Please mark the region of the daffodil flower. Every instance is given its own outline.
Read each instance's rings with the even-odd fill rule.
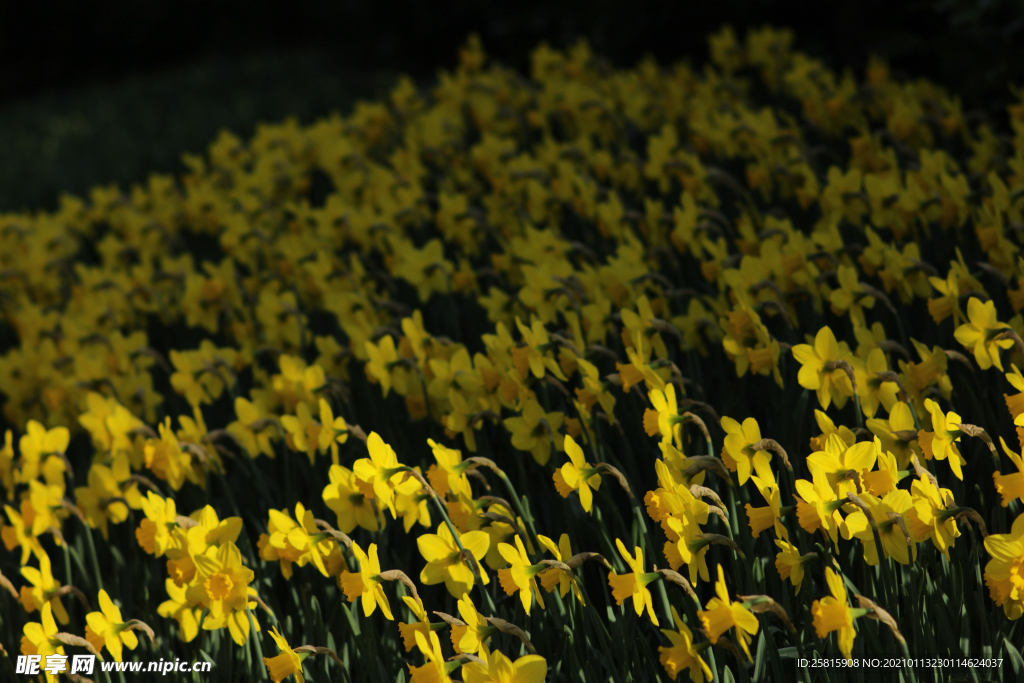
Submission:
[[[40,655],[44,662],[49,655],[65,655],[62,641],[57,639],[58,629],[53,617],[50,605],[46,602],[41,609],[41,622],[27,622],[23,628],[24,635],[21,640],[21,654],[26,655]],[[58,677],[54,674],[47,672],[46,677],[48,683],[57,683]],[[68,671],[67,662],[61,671]]]
[[[911,488],[913,507],[906,515],[908,529],[914,538],[921,540],[930,538],[937,549],[948,557],[949,550],[953,545],[960,532],[955,519],[956,510],[953,501],[952,493],[947,489],[937,487],[929,478],[923,476],[913,482]]]
[[[539,578],[544,589],[548,592],[552,592],[557,585],[560,595],[563,599],[571,587],[576,598],[582,604],[586,604],[575,577],[568,574],[565,570],[553,566],[540,573]],[[560,536],[557,546],[551,538],[538,534],[538,542],[551,553],[556,561],[564,563],[573,557],[570,541],[568,534],[564,533]]]
[[[585,461],[582,449],[571,436],[566,435],[564,441],[564,449],[571,462],[566,463],[553,475],[556,488],[562,497],[567,498],[572,491],[578,491],[582,507],[589,514],[592,509],[593,491],[599,488],[601,480],[598,470]]]
[[[998,321],[994,302],[990,300],[983,303],[976,297],[971,297],[968,302],[967,310],[968,322],[958,327],[954,333],[954,338],[973,354],[980,369],[985,370],[994,366],[1002,372],[1003,368],[999,350],[1010,348],[1014,343],[1012,339],[996,339],[1000,334],[1010,327],[1006,324]]]
[[[499,578],[502,586],[508,596],[518,593],[526,614],[530,614],[533,596],[542,609],[545,607],[542,594],[536,580],[536,576],[546,569],[548,565],[538,564],[532,566],[520,536],[515,535],[515,546],[505,543],[499,544],[498,548],[501,555],[511,566],[506,569],[499,570]]]
[[[875,566],[879,561],[879,556],[875,541],[872,526],[876,528],[883,547],[884,555],[906,565],[917,558],[917,542],[913,537],[908,544],[903,527],[896,523],[897,516],[901,517],[912,509],[913,501],[910,493],[904,490],[895,490],[880,498],[866,493],[860,496],[872,515],[873,520],[869,519],[864,511],[859,508],[845,518],[843,528],[844,538],[858,537],[864,545],[864,558],[868,565]]]
[[[745,654],[752,661],[748,645],[751,636],[757,633],[759,629],[759,623],[757,618],[744,603],[730,601],[724,575],[723,567],[720,563],[717,568],[718,578],[715,585],[716,597],[707,602],[706,609],[697,612],[706,633],[712,644],[717,643],[719,638],[729,629],[735,627],[737,634],[737,638]]]
[[[713,677],[710,668],[701,656],[701,652],[707,647],[707,643],[695,646],[692,632],[679,616],[673,605],[671,609],[674,622],[677,626],[677,630],[661,629],[661,633],[670,641],[670,647],[659,646],[659,660],[669,677],[674,681],[680,672],[688,670],[689,676],[692,682],[711,681]]]
[[[459,614],[466,626],[453,626],[451,630],[451,641],[456,652],[473,654],[487,651],[486,641],[499,630],[478,612],[468,593],[457,602]]]
[[[91,634],[87,632],[87,638],[98,651],[101,647],[105,646],[115,660],[121,663],[124,646],[134,651],[138,644],[137,636],[131,629],[131,624],[124,622],[119,608],[114,605],[106,591],[101,588],[98,600],[101,611],[91,612],[85,616]]]
[[[355,462],[353,470],[357,479],[361,482],[365,483],[372,492],[378,506],[388,508],[391,512],[393,518],[398,518],[394,506],[394,491],[399,479],[407,469],[398,462],[395,452],[376,432],[371,432],[366,441],[369,457],[360,459]]]
[[[372,532],[384,527],[385,518],[374,507],[372,503],[373,496],[367,496],[359,485],[356,475],[349,469],[340,465],[332,465],[329,471],[329,484],[323,488],[322,500],[337,516],[337,528],[342,532],[348,534],[357,526]]]
[[[250,584],[254,577],[253,571],[242,564],[241,553],[232,541],[220,546],[210,546],[206,553],[193,556],[197,572],[197,581],[189,588],[189,597],[201,602],[210,611],[203,623],[203,630],[214,630],[227,626],[234,642],[241,646],[248,638],[250,626],[247,610],[256,605],[254,601],[250,603]],[[258,631],[260,625],[255,621]]]
[[[813,623],[819,638],[823,638],[833,631],[838,631],[839,648],[845,658],[850,662],[853,644],[856,634],[853,623],[856,617],[867,612],[861,609],[856,610],[849,607],[847,594],[842,577],[836,574],[830,567],[826,567],[825,571],[827,583],[831,592],[830,596],[814,601],[811,608]]]
[[[985,548],[992,558],[985,566],[984,578],[992,599],[996,604],[1003,607],[1004,613],[1008,619],[1015,620],[1024,616],[1024,563],[1024,514],[1020,514],[1014,521],[1010,532],[1006,534],[991,534],[984,541]]]
[[[632,572],[619,575],[609,571],[608,580],[617,604],[621,606],[627,598],[632,599],[634,610],[639,617],[646,607],[648,615],[655,626],[660,625],[653,608],[651,592],[646,586],[662,577],[657,573],[644,573],[643,552],[639,546],[635,547],[635,558],[631,556],[620,539],[616,539],[616,546],[620,554]]]
[[[477,530],[459,534],[460,548],[447,524],[443,522],[439,525],[437,534],[424,534],[418,537],[417,542],[418,549],[427,563],[420,575],[420,581],[428,586],[444,582],[453,597],[460,598],[474,587],[476,580],[476,572],[465,563],[475,561],[482,583],[487,584],[490,580],[480,564],[487,552],[490,544],[490,538],[486,532]],[[471,559],[463,556],[463,549],[472,555]]]
[[[447,662],[437,634],[431,631],[425,634],[417,632],[414,635],[416,642],[417,648],[427,661],[424,665],[417,667],[409,665],[410,673],[410,683],[451,683],[450,673],[460,666],[457,662]]]
[[[471,662],[464,665],[462,671],[465,683],[543,683],[546,679],[548,669],[546,660],[538,655],[524,655],[513,662],[498,650],[493,650],[487,653],[486,658],[483,662]]]
[[[68,624],[69,618],[58,593],[61,587],[60,583],[53,577],[50,559],[44,550],[40,549],[35,552],[40,564],[39,568],[27,566],[22,566],[20,571],[22,575],[32,586],[21,586],[20,599],[26,613],[30,613],[46,604],[50,605],[57,620],[62,624]]]
[[[804,565],[819,558],[814,552],[806,555],[800,555],[798,548],[782,538],[774,541],[780,551],[776,556],[775,565],[780,576],[784,581],[789,579],[798,595],[801,588],[804,575]]]
[[[729,456],[724,460],[730,469],[737,472],[739,484],[744,485],[754,471],[763,482],[775,483],[775,476],[769,464],[772,455],[765,449],[756,450],[752,447],[762,440],[759,425],[753,417],[746,418],[742,424],[727,416],[722,416],[721,425],[726,434],[724,441],[724,453]]]
[[[792,347],[793,356],[801,365],[798,375],[798,382],[804,388],[816,391],[821,406],[825,411],[834,401],[840,409],[849,397],[853,395],[853,388],[849,377],[843,369],[836,366],[835,362],[843,360],[840,348],[831,329],[827,326],[820,329],[815,338],[814,345],[802,344]]]
[[[1000,494],[1002,507],[1007,507],[1012,500],[1016,498],[1024,502],[1024,460],[1022,456],[1010,450],[1004,440],[1000,436],[1000,444],[1005,454],[1017,468],[1017,472],[1009,474],[1003,474],[997,471],[993,473],[995,489]]]
[[[925,406],[931,415],[933,431],[929,432],[921,430],[918,435],[918,439],[925,456],[929,459],[948,460],[950,467],[957,478],[963,480],[962,467],[966,462],[956,445],[960,438],[962,433],[959,428],[962,418],[956,413],[951,411],[944,414],[939,405],[930,399],[925,399]]]
[[[275,627],[270,630],[270,635],[279,649],[279,654],[273,657],[264,657],[263,661],[273,682],[279,683],[294,673],[297,683],[305,683],[302,667],[302,662],[310,655],[306,652],[300,653],[295,652]]]
[[[351,546],[352,553],[359,565],[358,572],[343,571],[339,577],[339,583],[350,603],[360,598],[364,616],[369,617],[379,605],[382,612],[388,620],[393,620],[389,602],[382,585],[383,580],[378,577],[381,572],[376,544],[370,544],[367,555],[357,543],[353,542]]]

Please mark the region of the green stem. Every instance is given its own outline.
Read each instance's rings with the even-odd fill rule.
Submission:
[[[102,573],[98,559],[91,528],[83,522],[85,529],[85,534],[95,575],[97,591],[102,590],[103,588]]]
[[[265,680],[267,676],[267,669],[264,665],[263,660],[263,654],[260,640],[257,634],[257,629],[255,621],[251,611],[247,605],[246,613],[250,628],[249,633],[250,638],[254,641],[257,657],[257,666],[260,670],[261,674],[260,678]],[[250,667],[250,674],[252,670]]]
[[[507,490],[518,515],[523,519],[527,527],[531,542],[534,548],[539,550],[539,544],[532,514],[525,509],[517,492],[508,476],[503,471],[499,475]]]

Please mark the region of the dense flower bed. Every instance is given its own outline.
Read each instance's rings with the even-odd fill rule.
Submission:
[[[799,659],[892,656],[1001,658],[1005,675],[1024,673],[1018,648],[1024,603],[1024,375],[1024,261],[1018,258],[1024,188],[1024,102],[1009,109],[1010,129],[963,113],[958,98],[927,82],[898,82],[875,60],[860,81],[791,49],[791,33],[767,28],[738,39],[728,28],[710,37],[711,65],[612,69],[581,44],[565,53],[539,46],[529,78],[488,62],[474,39],[428,94],[402,79],[389,98],[310,125],[265,125],[247,142],[225,132],[178,177],[153,176],[145,186],[96,188],[87,199],[66,197],[57,213],[0,216],[0,297],[9,345],[0,363],[7,434],[0,461],[4,508],[0,634],[9,655],[74,653],[212,661],[216,680],[297,679],[504,682],[630,680],[826,680],[824,671],[797,667]],[[944,672],[906,665],[902,680],[933,680]]]

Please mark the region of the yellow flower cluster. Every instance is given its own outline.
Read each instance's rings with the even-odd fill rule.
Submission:
[[[4,418],[13,425],[0,452],[4,546],[20,555],[23,609],[43,615],[24,627],[23,654],[64,652],[54,621],[70,621],[47,548],[67,548],[68,519],[80,518],[88,544],[131,519],[138,548],[167,562],[160,616],[176,621],[180,641],[224,628],[246,653],[265,608],[280,655],[263,659],[273,680],[302,675],[305,658],[332,649],[290,645],[263,599],[281,591],[253,572],[276,565],[284,581],[311,563],[300,583],[361,604],[366,647],[378,647],[370,615],[405,616],[396,633],[423,664],[408,664],[411,681],[448,681],[459,666],[466,682],[538,683],[555,669],[546,660],[578,645],[549,642],[539,656],[517,608],[554,639],[574,630],[614,679],[629,674],[633,653],[667,621],[659,660],[670,678],[712,679],[704,653],[713,646],[749,650],[770,610],[792,629],[783,601],[821,638],[836,631],[840,653],[850,659],[861,616],[889,625],[901,643],[912,609],[898,609],[900,589],[928,539],[948,567],[965,524],[985,535],[984,585],[1009,620],[1024,616],[1024,462],[999,439],[1016,472],[1004,472],[991,436],[956,412],[988,425],[993,365],[1017,392],[1004,400],[1024,442],[1024,259],[1018,257],[1024,183],[1024,103],[1011,108],[1012,136],[969,121],[956,97],[927,82],[900,82],[876,59],[861,82],[793,49],[791,33],[765,27],[740,39],[728,28],[711,37],[711,66],[611,70],[582,43],[564,53],[542,46],[533,53],[530,79],[488,61],[474,39],[429,94],[403,78],[385,102],[361,103],[349,117],[261,126],[249,142],[225,132],[178,177],[156,176],[128,191],[97,187],[86,200],[65,196],[57,212],[0,216],[0,304],[17,340],[0,358]],[[99,590],[101,611],[88,614],[85,642],[116,657],[138,641],[107,592]],[[270,461],[303,482],[299,495],[267,505],[231,499],[231,479],[267,490]],[[999,502],[1017,516],[1009,533],[989,533],[979,512],[955,501],[954,495]],[[235,515],[222,519],[212,503],[180,516],[176,504],[224,490]],[[407,418],[430,434],[399,454],[381,437],[404,431]],[[766,591],[786,583],[829,594],[806,606]],[[519,639],[529,653],[513,661],[490,644],[499,632]],[[599,614],[583,568],[591,560],[608,568],[607,580],[589,583],[609,609]],[[642,636],[616,655],[605,621]],[[748,564],[755,552],[774,554],[778,581]],[[811,395],[820,434],[803,441]],[[458,611],[431,623],[426,604]],[[858,553],[877,574],[843,563]],[[974,455],[967,443],[987,445],[992,461]],[[666,585],[696,604],[673,604]],[[415,546],[404,568],[385,567]],[[449,626],[453,659],[437,634]],[[716,400],[743,420],[715,412]],[[630,483],[647,489],[639,506]],[[334,525],[314,510],[334,511]]]

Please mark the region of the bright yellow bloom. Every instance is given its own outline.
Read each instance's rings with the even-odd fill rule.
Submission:
[[[420,581],[428,586],[444,582],[453,597],[460,598],[474,587],[476,579],[474,572],[461,557],[461,551],[446,523],[442,522],[439,526],[437,534],[424,534],[417,538],[418,549],[427,563],[420,575]],[[459,539],[463,548],[471,553],[475,560],[482,582],[487,585],[491,581],[480,563],[487,553],[490,543],[490,537],[486,532],[477,530],[460,534]]]
[[[900,478],[898,463],[895,456],[888,452],[880,452],[877,459],[877,470],[873,471],[867,468],[861,469],[861,479],[866,490],[872,495],[881,497],[894,490]]]
[[[689,676],[693,683],[699,683],[712,680],[712,673],[710,668],[702,658],[699,652],[693,645],[693,634],[682,620],[673,605],[671,609],[674,622],[677,626],[677,631],[664,629],[660,630],[670,642],[671,647],[659,647],[659,659],[669,677],[674,681],[682,670],[688,670]]]
[[[323,489],[322,497],[326,505],[336,513],[338,529],[348,535],[357,526],[372,532],[383,528],[385,519],[372,505],[372,496],[367,496],[360,487],[354,472],[341,465],[332,465],[329,471],[329,484]]]
[[[417,597],[407,596],[402,596],[403,601],[407,607],[413,614],[417,620],[409,623],[399,622],[399,632],[406,652],[410,652],[416,644],[415,637],[416,631],[426,635],[430,630],[430,624],[428,615],[421,599]]]
[[[626,574],[618,575],[613,572],[609,572],[608,579],[614,597],[618,605],[622,605],[625,599],[631,598],[637,616],[641,615],[645,606],[651,621],[656,627],[660,624],[653,609],[652,597],[647,585],[661,578],[659,573],[644,573],[643,552],[639,546],[635,547],[635,558],[631,556],[620,539],[616,539],[617,549],[632,572]]]
[[[422,666],[414,667],[410,664],[410,683],[451,683],[450,672],[446,663],[439,639],[436,633],[431,631],[426,634],[418,632],[414,634],[417,647],[427,660],[427,663]],[[452,669],[456,666],[453,662]]]
[[[750,477],[768,505],[763,507],[753,507],[749,504],[744,505],[752,535],[756,538],[767,528],[773,528],[777,537],[788,540],[788,532],[786,528],[781,522],[781,494],[778,485],[774,482],[765,482],[755,475]]]
[[[716,597],[707,602],[706,610],[701,610],[697,613],[712,644],[717,643],[720,636],[731,628],[736,627],[737,638],[745,654],[752,660],[749,650],[750,637],[759,631],[759,622],[757,618],[743,603],[730,601],[729,595],[724,576],[723,566],[719,564],[717,568],[718,578],[715,585]]]
[[[87,624],[98,641],[89,640],[95,646],[105,646],[116,661],[122,662],[122,647],[126,646],[133,651],[138,646],[138,640],[134,632],[128,628],[128,624],[124,622],[119,608],[114,605],[106,591],[101,588],[98,601],[101,611],[92,612],[86,615]]]
[[[68,624],[69,617],[57,593],[61,587],[60,583],[53,577],[50,560],[45,551],[40,548],[34,552],[39,561],[40,565],[38,569],[30,566],[22,566],[20,571],[23,577],[28,580],[32,587],[22,586],[20,590],[20,599],[26,613],[30,613],[46,604],[50,605],[58,621],[62,624]]]
[[[894,490],[880,499],[868,493],[860,496],[868,507],[876,525],[885,556],[891,557],[905,566],[917,558],[917,541],[912,538],[909,545],[900,527],[892,515],[905,515],[914,506],[910,493],[904,490]],[[845,518],[843,530],[845,538],[856,537],[864,543],[864,558],[868,565],[873,566],[878,564],[879,558],[871,523],[863,511],[859,508]]]
[[[1020,514],[1014,521],[1010,533],[989,535],[984,542],[985,548],[993,558],[985,566],[985,582],[995,603],[1003,607],[1005,615],[1012,620],[1019,619],[1024,613],[1024,514]]]
[[[579,492],[581,505],[586,512],[590,513],[592,509],[593,490],[599,489],[601,478],[596,469],[585,461],[582,449],[571,436],[567,435],[564,440],[564,449],[571,462],[566,463],[553,475],[557,491],[566,499],[571,491],[575,490]]]
[[[955,329],[954,336],[968,351],[973,353],[979,367],[984,370],[994,366],[1002,372],[1003,368],[999,350],[1010,348],[1014,343],[1012,339],[995,339],[1010,326],[997,320],[994,301],[989,300],[984,303],[972,296],[968,302],[967,311],[969,321]]]
[[[177,585],[173,579],[169,578],[165,580],[165,588],[170,598],[158,606],[157,613],[161,616],[175,619],[179,625],[181,640],[186,643],[191,642],[198,634],[202,608],[199,602],[189,598],[186,585]]]
[[[816,558],[816,555],[812,554],[801,556],[798,549],[786,540],[776,539],[775,543],[781,551],[776,555],[775,566],[783,580],[789,579],[798,595],[801,588],[804,575],[804,564]]]
[[[521,407],[521,415],[504,419],[504,425],[512,433],[511,444],[519,450],[531,452],[538,464],[545,465],[550,457],[552,446],[559,452],[563,449],[563,435],[558,430],[562,425],[564,417],[562,412],[545,412],[536,399],[523,400]]]
[[[860,478],[865,469],[869,470],[874,466],[880,446],[877,442],[862,441],[849,446],[836,435],[829,435],[825,445],[825,450],[813,453],[807,459],[807,464],[812,473],[822,472],[838,498],[843,499],[847,493],[858,493],[862,488]]]
[[[545,659],[538,655],[528,655],[518,658],[514,663],[497,649],[487,653],[485,663],[471,662],[461,667],[465,683],[543,683],[546,679],[548,667]]]
[[[849,377],[843,369],[834,367],[834,363],[843,359],[839,346],[831,329],[827,326],[820,329],[815,338],[814,345],[802,344],[792,347],[793,356],[802,365],[798,374],[798,383],[806,389],[815,390],[822,409],[826,410],[833,401],[841,409],[848,398],[853,395],[853,388]]]
[[[530,614],[532,599],[535,595],[538,604],[542,609],[545,607],[542,594],[539,588],[535,576],[546,569],[546,565],[531,565],[526,550],[520,537],[515,535],[515,546],[505,543],[498,544],[498,548],[501,555],[511,566],[507,569],[499,570],[499,579],[506,594],[511,595],[518,592],[526,614]]]
[[[824,471],[820,469],[812,470],[812,481],[801,479],[794,482],[798,495],[794,496],[797,502],[796,510],[799,524],[807,533],[813,534],[823,527],[838,550],[838,535],[843,519],[839,511],[847,501],[838,498]]]
[[[203,624],[203,630],[214,630],[227,626],[235,643],[240,646],[245,643],[249,635],[250,625],[246,611],[255,606],[255,602],[250,602],[250,595],[256,592],[248,586],[254,578],[253,571],[242,564],[242,556],[233,541],[218,547],[211,545],[204,554],[198,554],[193,557],[197,572],[196,581],[189,589],[190,600],[194,597],[210,610]],[[253,616],[258,631],[260,626]]]
[[[365,350],[369,360],[365,367],[367,376],[379,382],[383,390],[383,396],[387,396],[392,386],[392,377],[391,370],[398,361],[398,357],[393,338],[385,333],[376,346],[369,339],[365,343]]]
[[[654,409],[645,409],[644,420],[644,428],[649,436],[661,435],[662,443],[674,443],[676,448],[682,449],[682,424],[684,420],[678,413],[678,408],[674,384],[669,383],[662,389],[651,389],[648,395]]]
[[[364,616],[369,617],[379,605],[382,612],[388,620],[393,620],[392,612],[379,575],[381,571],[378,557],[377,544],[370,544],[367,555],[357,543],[353,542],[351,548],[354,558],[359,562],[359,568],[357,572],[343,571],[339,577],[339,582],[349,602],[354,602],[357,598],[361,599]]]
[[[946,508],[947,504],[951,507],[956,507],[949,489],[937,488],[928,477],[922,477],[912,483],[911,492],[913,499],[913,509],[908,511],[906,515],[908,529],[914,538],[921,540],[931,538],[935,547],[948,557],[950,548],[954,545],[956,539],[960,534],[953,511]]]
[[[405,469],[398,461],[394,450],[375,432],[371,432],[366,441],[368,452],[370,457],[357,460],[353,468],[357,480],[366,484],[369,490],[363,493],[372,493],[379,508],[386,507],[391,511],[393,518],[398,518],[394,506],[394,490],[400,480]]]
[[[851,653],[856,632],[853,624],[854,620],[854,615],[848,604],[847,594],[842,577],[836,574],[830,567],[825,567],[826,579],[832,595],[815,601],[812,605],[811,610],[813,617],[813,623],[819,638],[823,638],[833,631],[839,631],[838,635],[840,651],[847,660],[851,660]]]
[[[58,633],[58,629],[54,620],[49,602],[41,608],[41,622],[32,622],[26,623],[23,629],[23,636],[21,642],[21,653],[25,655],[38,655],[42,657],[44,663],[48,655],[64,655],[65,653],[62,642],[55,637]],[[46,672],[47,683],[57,683],[58,679],[56,675]],[[64,668],[59,671],[68,671],[70,668],[66,662]]]
[[[959,479],[963,480],[962,467],[966,462],[956,445],[962,434],[958,426],[961,422],[961,417],[956,413],[951,411],[944,414],[938,404],[930,399],[925,399],[925,406],[931,415],[933,431],[929,432],[921,430],[918,435],[918,439],[925,456],[929,459],[948,460],[952,471]]]
[[[478,612],[469,595],[465,594],[457,603],[459,614],[466,626],[453,626],[450,635],[455,652],[472,654],[487,650],[486,641],[499,630]]]
[[[560,596],[564,598],[571,586],[574,594],[581,604],[586,604],[576,580],[565,571],[556,567],[550,567],[540,573],[539,578],[544,589],[550,594],[558,585]],[[553,555],[555,560],[564,563],[573,557],[570,541],[568,534],[564,533],[559,538],[558,546],[554,544],[553,540],[543,535],[538,535],[538,541]]]
[[[20,438],[19,447],[21,456],[20,481],[25,484],[42,475],[48,485],[58,485],[63,491],[65,466],[63,456],[69,444],[71,432],[65,427],[55,427],[49,430],[35,420],[29,420],[26,426],[26,434]]]
[[[1003,450],[1019,471],[1011,474],[1003,474],[997,471],[993,473],[995,489],[1001,495],[1001,505],[1006,508],[1012,499],[1018,498],[1024,504],[1024,458],[1009,449],[1004,440],[1000,436],[1000,442]]]
[[[721,425],[726,434],[724,441],[724,451],[728,458],[723,458],[730,469],[737,472],[740,486],[744,485],[754,472],[765,484],[775,484],[775,476],[770,466],[771,454],[764,449],[754,450],[753,446],[762,440],[759,425],[753,417],[746,418],[741,425],[731,417],[722,416]]]
[[[857,384],[857,391],[864,419],[874,418],[880,404],[888,413],[897,402],[899,389],[895,382],[880,379],[877,374],[889,371],[884,352],[879,348],[874,348],[869,352],[866,361],[854,357],[850,362],[853,368]]]
[[[302,663],[309,653],[296,653],[290,646],[285,638],[275,628],[271,629],[270,634],[281,652],[275,657],[264,657],[263,661],[273,682],[278,683],[294,673],[297,683],[305,683],[302,668]]]

